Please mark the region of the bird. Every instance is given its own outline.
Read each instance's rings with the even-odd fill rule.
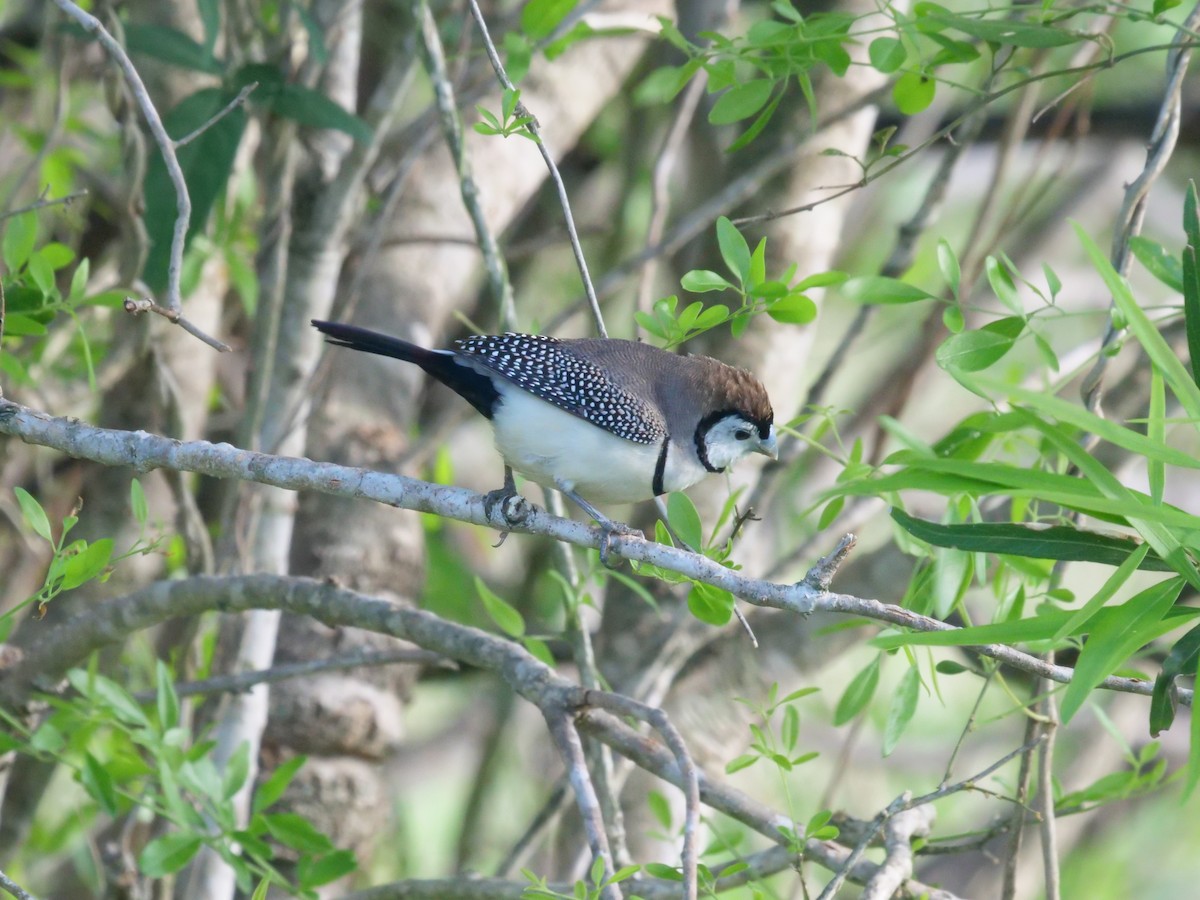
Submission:
[[[471,336],[455,342],[454,349],[429,349],[387,334],[344,323],[312,319],[312,324],[331,344],[413,363],[459,395],[492,423],[495,445],[504,463],[504,487],[488,494],[485,509],[490,520],[495,503],[518,496],[512,474],[514,470],[537,484],[560,491],[592,517],[604,531],[602,558],[606,557],[611,534],[638,532],[604,515],[592,504],[631,503],[682,490],[754,452],[778,458],[773,411],[766,389],[753,373],[704,356],[676,354],[641,342],[613,338],[561,339],[546,335],[515,333]]]

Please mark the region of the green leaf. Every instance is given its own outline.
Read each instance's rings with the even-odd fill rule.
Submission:
[[[822,531],[829,527],[841,512],[844,505],[845,497],[839,496],[830,501],[824,508],[820,516],[818,524],[818,531]]]
[[[1111,566],[1122,566],[1133,555],[1151,549],[1146,545],[1132,539],[1078,529],[1068,526],[1037,527],[1019,523],[984,523],[940,524],[912,517],[894,506],[890,515],[905,531],[933,546],[1030,558],[1100,563]],[[1149,555],[1136,566],[1142,570],[1165,572],[1174,571],[1173,567],[1156,555]]]
[[[156,660],[156,707],[159,725],[163,731],[179,725],[179,703],[170,668],[161,660]]]
[[[262,814],[260,818],[268,831],[273,838],[284,845],[308,854],[321,854],[334,850],[330,839],[320,832],[303,816],[292,813],[278,813],[276,814]]]
[[[1181,676],[1187,677],[1195,675],[1200,657],[1200,625],[1196,625],[1177,641],[1164,661],[1160,672],[1155,681],[1150,712],[1150,735],[1155,737],[1172,726],[1176,714],[1178,701],[1174,689],[1176,680]]]
[[[1193,381],[1200,386],[1200,266],[1197,255],[1200,251],[1200,201],[1194,181],[1190,181],[1185,197],[1184,216],[1184,226],[1188,239],[1188,246],[1183,250],[1181,270],[1181,285],[1184,301],[1185,324]]]
[[[131,510],[136,521],[143,527],[147,524],[148,518],[148,506],[144,490],[138,478],[134,477],[131,481],[130,490],[130,496]]]
[[[918,668],[913,664],[906,671],[901,679],[889,710],[882,741],[882,755],[886,757],[891,755],[915,713],[919,698],[920,678]]]
[[[489,616],[503,632],[513,637],[522,637],[525,632],[525,625],[523,617],[513,606],[493,592],[478,575],[474,577],[476,590]]]
[[[222,75],[223,67],[206,48],[178,30],[164,26],[126,22],[124,26],[126,48],[132,53],[145,55],[179,67],[212,75]]]
[[[809,324],[817,318],[817,306],[807,295],[793,293],[785,296],[771,304],[767,310],[769,316],[775,321],[786,324]]]
[[[538,41],[549,36],[575,7],[578,0],[530,0],[521,8],[521,29],[533,40]]]
[[[701,60],[695,59],[682,66],[664,66],[654,70],[633,90],[633,102],[635,107],[642,107],[670,102],[683,89],[700,68]]]
[[[729,281],[719,274],[710,270],[691,270],[682,277],[680,283],[683,289],[693,293],[699,293],[728,290],[734,287]]]
[[[319,91],[296,84],[284,84],[269,101],[269,106],[275,114],[313,128],[336,130],[349,135],[361,144],[368,144],[372,138],[372,129],[365,121]]]
[[[1154,630],[1174,604],[1184,585],[1183,578],[1169,578],[1141,592],[1121,606],[1111,609],[1112,614],[1106,618],[1097,617],[1093,620],[1096,624],[1082,650],[1074,670],[1074,675],[1063,696],[1060,712],[1062,723],[1069,722],[1095,687],[1155,635]]]
[[[674,492],[668,495],[667,502],[668,521],[678,537],[693,550],[698,552],[703,549],[703,529],[700,516],[695,506],[689,497],[681,492]]]
[[[998,19],[991,19],[955,14],[929,3],[918,21],[918,28],[953,29],[988,43],[1027,48],[1051,48],[1076,43],[1089,37],[1082,33],[1048,25],[1043,25],[1006,16]]]
[[[355,854],[349,850],[335,850],[317,857],[302,856],[297,865],[297,881],[302,888],[311,889],[330,883],[355,871],[358,866]]]
[[[89,752],[85,752],[83,767],[79,774],[80,781],[89,794],[109,816],[116,817],[119,813],[117,793],[110,774],[104,766]]]
[[[669,831],[672,826],[672,815],[670,803],[663,794],[655,790],[650,790],[646,796],[647,804],[653,816],[664,831]]]
[[[1000,319],[975,330],[952,335],[938,347],[935,356],[937,363],[944,369],[955,369],[967,372],[974,372],[991,366],[1009,352],[1018,337],[1024,329],[1026,322],[1019,315]]]
[[[725,149],[725,153],[733,153],[749,145],[762,132],[772,119],[784,96],[782,91],[773,96],[770,101],[756,117],[755,121]]]
[[[78,587],[101,575],[109,564],[114,548],[113,539],[105,538],[91,543],[81,552],[65,560],[61,590],[70,590]]]
[[[902,42],[898,38],[883,36],[873,40],[868,47],[868,54],[871,65],[878,71],[884,74],[891,74],[899,69],[906,61],[907,53]]]
[[[734,597],[728,591],[694,581],[688,595],[688,607],[692,615],[701,621],[718,627],[727,624],[733,616]]]
[[[238,107],[230,111],[195,139],[177,150],[177,154],[192,204],[192,212],[188,229],[188,242],[204,227],[216,199],[225,189],[247,121],[245,109]],[[145,209],[143,217],[151,245],[142,276],[153,290],[161,290],[166,286],[170,247],[177,210],[176,195],[160,153],[154,153],[148,162],[144,185]],[[169,134],[176,138],[185,136],[213,118],[235,95],[219,88],[205,88],[187,97],[164,116],[164,124]]]
[[[751,254],[748,244],[743,236],[727,217],[722,216],[717,219],[716,228],[719,248],[723,259],[730,271],[738,277],[740,282],[744,285],[749,283]]]
[[[280,799],[295,776],[306,761],[307,757],[300,755],[287,760],[274,769],[256,790],[253,805],[253,811],[257,813],[267,809]]]
[[[553,655],[545,641],[540,639],[526,636],[521,639],[522,644],[529,653],[546,665],[552,668],[556,665]]]
[[[865,708],[872,698],[879,682],[881,657],[877,656],[853,678],[837,703],[833,720],[835,726],[840,726],[854,718]]]
[[[901,280],[885,276],[864,276],[847,280],[842,287],[842,294],[849,299],[862,303],[875,304],[904,304],[937,298],[925,290]]]
[[[940,237],[937,247],[937,256],[939,268],[956,299],[960,295],[961,271],[958,259],[953,249],[946,239]]]
[[[729,124],[749,118],[762,109],[770,98],[774,83],[771,79],[756,79],[732,87],[720,96],[708,114],[709,123],[715,125]]]
[[[924,111],[933,101],[936,90],[936,83],[930,76],[918,71],[909,71],[900,76],[893,86],[892,95],[897,108],[902,114],[910,116]]]
[[[1139,235],[1131,238],[1129,244],[1132,253],[1151,275],[1167,286],[1178,292],[1183,292],[1183,270],[1180,260],[1172,255],[1158,242]]]
[[[127,724],[148,728],[150,724],[144,712],[127,690],[116,682],[102,675],[89,673],[79,669],[75,669],[68,673],[68,678],[73,687],[81,693],[112,712],[118,719]]]
[[[37,236],[37,218],[33,212],[26,212],[11,218],[7,221],[2,244],[0,248],[6,268],[13,272],[19,271],[26,263],[32,254]]]
[[[245,784],[249,775],[250,763],[249,742],[243,741],[238,746],[230,758],[222,775],[221,792],[221,797],[226,800],[232,799]]]
[[[139,856],[139,869],[142,875],[152,878],[160,878],[178,872],[195,856],[202,844],[200,836],[189,832],[173,832],[154,839],[147,844]]]
[[[1091,599],[1086,602],[1083,607],[1072,612],[1064,623],[1058,627],[1052,636],[1052,640],[1059,641],[1071,634],[1081,631],[1084,627],[1127,581],[1134,571],[1141,566],[1150,550],[1149,545],[1144,544],[1131,553],[1112,574]]]
[[[1167,383],[1183,407],[1187,415],[1194,420],[1200,420],[1200,390],[1168,344],[1137,303],[1124,279],[1115,271],[1107,258],[1082,227],[1075,223],[1075,230],[1090,260],[1105,282],[1119,311],[1123,315],[1128,326],[1153,362],[1160,368]]]
[[[986,274],[990,285],[995,295],[1015,316],[1023,317],[1023,310],[1011,274],[995,257],[987,256],[985,263]]]
[[[23,488],[15,486],[14,491],[24,519],[27,525],[38,535],[47,541],[53,543],[49,521],[44,510],[39,502]]]
[[[725,769],[725,774],[733,774],[751,766],[761,758],[758,754],[743,754],[726,764]]]

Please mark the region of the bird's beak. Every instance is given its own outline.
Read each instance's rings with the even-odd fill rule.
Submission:
[[[768,437],[760,442],[757,448],[757,452],[764,454],[774,460],[778,460],[778,449],[776,435],[773,427]]]

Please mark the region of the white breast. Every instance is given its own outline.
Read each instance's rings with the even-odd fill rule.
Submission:
[[[557,480],[584,498],[599,503],[626,503],[649,499],[653,496],[653,479],[662,444],[641,444],[618,437],[607,431],[511,385],[499,383],[502,400],[493,413],[495,445],[509,466],[537,483],[554,489]],[[663,483],[667,490],[679,490],[699,480],[706,472],[673,444],[669,451]]]

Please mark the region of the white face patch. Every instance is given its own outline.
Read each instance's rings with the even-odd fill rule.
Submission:
[[[773,425],[767,440],[762,440],[757,426],[734,412],[712,424],[702,438],[708,462],[714,468],[723,470],[752,452],[764,452],[768,445],[773,449],[775,434]]]

